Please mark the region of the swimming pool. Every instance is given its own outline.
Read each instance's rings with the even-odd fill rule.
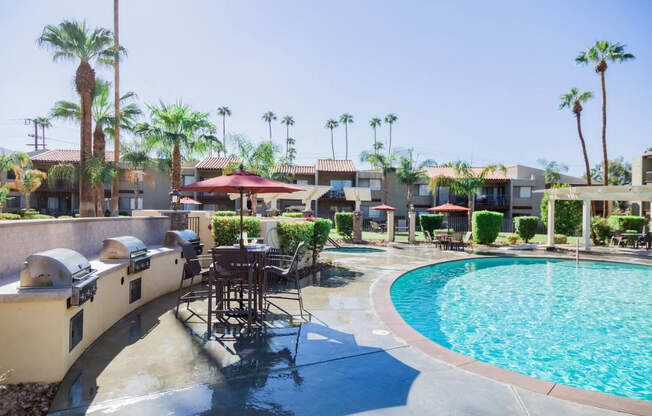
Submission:
[[[489,258],[443,263],[411,271],[395,281],[391,289],[391,297],[396,309],[407,323],[426,337],[458,353],[522,374],[575,387],[638,399],[652,401],[652,267],[615,263],[583,261],[578,265],[573,261],[553,259],[518,258]]]

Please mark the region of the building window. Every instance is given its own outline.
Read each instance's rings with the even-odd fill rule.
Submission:
[[[143,209],[143,198],[138,197],[138,205],[139,209]],[[130,198],[130,209],[135,209],[135,198]]]
[[[190,175],[183,175],[182,178],[182,186],[185,186],[190,184],[195,183],[195,177]]]
[[[380,179],[369,179],[369,188],[374,191],[377,191],[382,189],[382,180]]]
[[[437,187],[436,193],[438,197],[437,204],[437,205],[441,205],[450,202],[450,196],[449,187]]]
[[[341,191],[346,187],[352,187],[352,181],[350,180],[332,180],[331,179],[330,184],[332,190],[337,190]]]
[[[524,186],[519,188],[519,198],[531,198],[531,187],[528,187]]]
[[[430,188],[428,184],[419,184],[418,187],[418,195],[421,196],[429,196],[430,194]]]
[[[377,210],[369,209],[369,217],[372,219],[379,219],[381,216],[381,211]]]
[[[299,179],[294,182],[298,185],[309,185],[308,180],[303,179]]]
[[[59,201],[58,197],[48,197],[47,202],[47,206],[48,210],[55,211],[59,209]]]
[[[203,206],[203,210],[208,211],[215,211],[215,205],[213,204],[204,204]]]

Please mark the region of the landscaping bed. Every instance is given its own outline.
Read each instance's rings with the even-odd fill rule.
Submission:
[[[46,415],[58,389],[59,383],[18,383],[16,384],[6,384],[0,385],[0,415]]]

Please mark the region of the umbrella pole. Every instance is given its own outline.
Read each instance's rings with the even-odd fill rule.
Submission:
[[[241,187],[240,192],[241,207],[240,212],[240,248],[244,250],[243,231],[243,214],[244,204],[243,191]]]

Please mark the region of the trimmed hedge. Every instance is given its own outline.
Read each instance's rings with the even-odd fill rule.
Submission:
[[[319,255],[327,241],[332,225],[332,221],[325,219],[318,218],[312,221],[281,221],[278,223],[277,230],[280,242],[281,252],[286,255],[293,255],[299,243],[303,241],[307,250],[312,250],[312,263],[315,264]]]
[[[0,213],[0,220],[17,220],[21,219],[21,216],[17,214],[7,213]]]
[[[63,215],[56,218],[61,219],[71,219],[74,217],[66,215]]]
[[[539,218],[535,216],[521,216],[519,217],[514,217],[515,233],[527,244],[530,239],[535,236],[538,226],[539,222]]]
[[[236,216],[236,211],[218,211],[214,214],[217,216]]]
[[[337,233],[344,238],[348,239],[352,239],[353,235],[353,213],[347,212],[339,212],[335,214],[335,225]]]
[[[232,245],[236,243],[240,233],[240,217],[220,216],[213,216],[211,223],[211,232],[216,246],[227,245]],[[248,237],[257,237],[260,233],[260,219],[249,217],[243,217],[243,231],[248,233]]]
[[[591,232],[590,236],[591,240],[594,245],[605,245],[612,236],[613,232],[611,228],[608,223],[607,219],[600,217],[595,217],[591,218]]]
[[[641,216],[621,216],[611,215],[607,220],[608,225],[614,230],[630,230],[628,229],[636,230],[637,233],[641,233],[644,226],[646,222],[646,218]]]
[[[303,217],[303,213],[297,212],[285,212],[281,214],[282,217],[293,218],[301,218]]]
[[[473,241],[482,244],[490,244],[494,242],[498,236],[500,231],[504,215],[502,213],[484,210],[486,211],[477,211],[473,213],[472,222]]]
[[[582,218],[582,208],[583,202],[580,200],[557,200],[555,203],[555,221],[554,232],[567,235],[576,235],[578,230],[580,229]],[[548,199],[544,198],[541,203],[541,218],[546,227],[548,226]],[[556,185],[552,188],[567,188],[571,185]]]
[[[428,231],[433,238],[435,230],[441,229],[443,222],[444,214],[421,214],[419,217],[420,226],[423,233],[424,237],[426,237],[426,231]]]

